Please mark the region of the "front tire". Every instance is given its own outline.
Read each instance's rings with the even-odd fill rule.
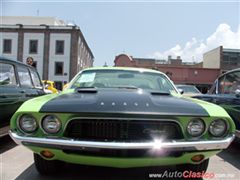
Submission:
[[[60,161],[54,160],[46,160],[44,159],[39,155],[35,153],[34,154],[34,158],[35,166],[38,172],[42,175],[51,175],[57,172],[57,171],[60,172],[62,171],[60,169],[63,167],[64,163]]]

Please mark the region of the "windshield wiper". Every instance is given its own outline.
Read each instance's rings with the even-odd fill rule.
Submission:
[[[134,86],[118,86],[114,88],[125,89],[140,89],[138,87]]]

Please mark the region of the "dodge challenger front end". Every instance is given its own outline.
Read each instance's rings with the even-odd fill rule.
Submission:
[[[102,166],[122,168],[155,166],[176,165],[180,169],[185,169],[202,172],[207,170],[209,158],[229,146],[234,137],[235,126],[232,120],[222,107],[200,100],[182,97],[170,80],[163,73],[152,70],[128,68],[90,68],[79,73],[70,83],[67,89],[62,93],[48,95],[30,100],[24,103],[12,117],[10,135],[17,143],[25,146],[33,151],[36,168],[42,174],[48,174],[56,171],[63,162],[87,165]]]

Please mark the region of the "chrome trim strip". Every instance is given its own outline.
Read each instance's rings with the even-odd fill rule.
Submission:
[[[112,149],[152,149],[157,148],[170,149],[174,150],[175,149],[181,149],[185,150],[189,149],[194,150],[192,149],[199,150],[205,150],[224,149],[228,147],[232,141],[234,139],[235,135],[228,136],[227,138],[220,140],[197,141],[182,141],[160,142],[158,141],[154,142],[155,141],[147,142],[110,142],[88,141],[79,141],[72,139],[66,139],[42,138],[23,136],[18,135],[16,132],[10,131],[9,132],[9,133],[12,138],[17,144],[28,145],[41,146],[54,147],[58,146],[62,149],[67,148],[77,149],[78,148],[89,148]]]

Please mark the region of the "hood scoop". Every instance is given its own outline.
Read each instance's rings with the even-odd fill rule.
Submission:
[[[75,91],[75,92],[82,93],[97,93],[97,91],[98,93],[97,88],[93,87],[78,87],[80,88],[76,88]]]
[[[151,92],[151,95],[156,96],[168,96],[171,94],[169,92],[159,91],[155,91]]]

